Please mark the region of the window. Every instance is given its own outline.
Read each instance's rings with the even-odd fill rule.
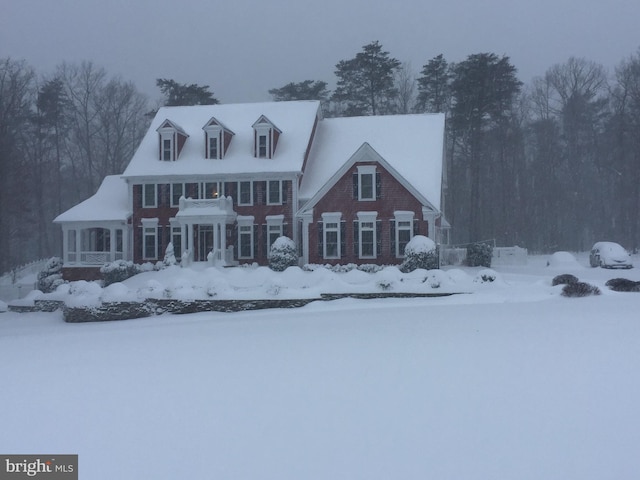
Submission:
[[[185,195],[184,184],[180,183],[171,184],[171,207],[179,207],[179,201],[180,197]]]
[[[180,260],[182,253],[182,226],[176,225],[171,227],[171,241],[173,245],[174,252],[174,256],[175,256],[177,260]]]
[[[172,140],[169,138],[163,138],[162,143],[162,157],[161,157],[163,161],[170,161],[173,159],[172,156]]]
[[[361,201],[369,201],[376,200],[378,192],[377,177],[374,165],[365,165],[363,166],[358,166],[357,174],[354,174],[354,197]]]
[[[157,228],[145,226],[143,229],[143,259],[157,259]]]
[[[392,231],[392,241],[395,245],[395,250],[391,252],[398,258],[403,258],[406,246],[413,237],[414,229],[414,213],[410,211],[394,211],[395,219],[395,231]]]
[[[253,258],[253,225],[239,225],[239,258]]]
[[[281,185],[282,187],[282,182],[278,180],[272,180],[267,182],[267,190],[268,188],[267,196],[267,200],[268,198],[267,204],[272,205],[278,205],[282,204],[282,190]]]
[[[157,206],[156,184],[143,184],[143,208],[153,208]]]
[[[218,138],[216,137],[209,137],[208,152],[208,158],[213,159],[217,159],[219,158],[218,147]]]
[[[331,212],[329,213],[323,213],[322,216],[324,224],[322,241],[323,243],[323,258],[328,259],[333,259],[340,258],[341,254],[341,212]]]
[[[75,262],[77,257],[76,256],[77,251],[76,244],[76,230],[67,230],[67,260],[70,262]]]
[[[284,219],[284,215],[274,215],[272,216],[267,216],[266,219],[267,223],[266,228],[266,247],[267,256],[270,252],[270,249],[273,244],[279,237],[284,235],[283,223]]]
[[[263,158],[267,157],[267,135],[259,135],[258,138],[258,157]]]
[[[356,240],[358,244],[358,254],[359,258],[376,258],[377,254],[377,238],[378,234],[377,229],[377,212],[358,212],[357,215],[358,216]]]
[[[123,248],[124,244],[123,241],[123,237],[124,233],[122,229],[115,229],[115,260],[120,260],[124,258],[124,252]]]
[[[214,199],[220,196],[224,195],[223,182],[199,182],[198,197],[200,199]]]
[[[238,183],[238,205],[253,205],[253,190],[251,181],[242,181]]]

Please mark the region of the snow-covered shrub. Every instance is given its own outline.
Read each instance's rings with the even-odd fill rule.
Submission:
[[[490,283],[494,282],[497,278],[497,274],[494,270],[488,269],[484,269],[478,273],[474,279],[474,282],[479,283]]]
[[[100,269],[105,287],[113,283],[121,282],[139,273],[140,273],[140,268],[131,261],[117,260],[116,261],[105,264]]]
[[[271,247],[269,255],[269,266],[272,270],[280,272],[291,266],[296,266],[298,263],[298,257],[295,244],[291,239],[285,236],[281,236],[276,239]]]
[[[640,282],[630,280],[623,278],[616,278],[606,281],[605,285],[614,291],[621,292],[640,292]]]
[[[172,242],[170,242],[167,246],[165,251],[165,255],[163,260],[163,264],[166,266],[172,266],[177,264],[176,258],[175,256],[174,247]]]
[[[49,293],[55,291],[57,287],[65,283],[62,277],[61,271],[64,263],[60,257],[51,257],[47,262],[43,270],[38,273],[37,282],[37,289],[45,293]]]
[[[490,267],[492,259],[493,251],[493,245],[486,243],[475,243],[468,246],[467,248],[466,265],[472,267],[479,266]]]
[[[577,277],[571,274],[563,274],[555,276],[552,280],[552,286],[563,285],[576,283],[580,280]]]
[[[583,297],[593,295],[600,295],[601,293],[598,287],[582,282],[578,282],[565,285],[562,290],[562,295],[566,297]]]
[[[400,268],[401,271],[406,273],[419,268],[427,270],[439,268],[438,258],[436,245],[434,241],[423,235],[415,235],[407,244],[405,248],[405,258]]]

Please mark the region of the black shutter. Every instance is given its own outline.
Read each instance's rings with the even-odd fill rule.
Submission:
[[[353,185],[353,198],[357,200],[359,195],[358,186],[358,175],[357,173],[353,173],[352,177]]]
[[[356,219],[353,222],[353,230],[354,234],[353,241],[353,252],[354,256],[358,257],[359,251],[359,223]]]
[[[340,256],[342,257],[346,256],[346,221],[341,221],[340,224],[340,244],[341,252]]]
[[[258,226],[260,225],[254,224],[253,227],[253,246],[252,259],[256,259],[257,256],[259,239],[258,233]]]
[[[413,221],[413,236],[421,234],[420,233],[420,229],[419,220],[415,219]]]
[[[381,176],[380,172],[376,172],[375,181],[376,179],[376,199],[378,199],[382,198],[382,185]]]
[[[396,256],[396,235],[395,220],[390,220],[390,248],[391,254],[392,256]]]
[[[382,220],[377,220],[376,223],[376,257],[382,255]]]
[[[283,223],[282,230],[282,235],[290,238],[288,232],[288,225],[287,223]]]
[[[258,185],[260,182],[255,181],[252,183],[253,195],[253,205],[258,205],[259,203],[259,198]]]
[[[267,202],[267,194],[268,196],[267,187],[267,182],[265,181],[261,182],[260,181],[261,189],[262,200],[261,204],[266,206]]]
[[[285,205],[288,203],[288,191],[289,181],[282,181],[282,204]]]
[[[318,254],[319,258],[323,258],[323,222],[319,222],[317,223],[318,229]]]

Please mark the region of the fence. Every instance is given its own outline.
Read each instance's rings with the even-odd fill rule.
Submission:
[[[35,289],[35,284],[37,275],[44,267],[48,259],[41,259],[16,268],[0,277],[0,300],[7,301],[22,298],[30,292]]]
[[[528,252],[527,249],[516,246],[511,247],[493,247],[492,266],[521,265],[526,265]],[[440,263],[442,266],[451,265],[464,265],[466,260],[467,250],[466,246],[442,246],[440,250]]]

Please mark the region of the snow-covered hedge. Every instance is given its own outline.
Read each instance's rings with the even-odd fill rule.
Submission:
[[[114,283],[121,282],[137,274],[141,271],[139,266],[130,261],[120,260],[119,260],[105,264],[100,269],[100,271],[103,276],[104,285],[105,287]]]
[[[425,236],[419,235],[415,235],[408,243],[405,248],[405,258],[399,269],[403,272],[410,272],[419,268],[427,270],[435,269],[439,268],[437,249],[434,241]]]
[[[298,257],[295,244],[291,239],[285,236],[281,236],[276,239],[271,247],[269,255],[269,265],[272,270],[280,272],[291,266],[298,266]]]
[[[59,286],[65,283],[62,277],[61,271],[64,263],[60,257],[52,257],[47,262],[43,270],[38,273],[37,289],[45,293],[53,292]]]
[[[493,251],[493,245],[486,243],[475,243],[468,246],[467,249],[466,264],[472,267],[479,266],[490,267],[492,259]]]

